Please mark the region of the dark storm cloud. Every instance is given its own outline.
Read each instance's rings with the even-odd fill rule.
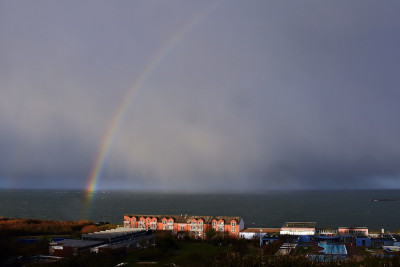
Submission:
[[[139,77],[145,67],[170,39],[204,10],[210,9],[205,18],[188,30],[161,60],[133,100],[118,130],[106,159],[99,183],[100,188],[183,190],[257,190],[280,188],[354,188],[399,187],[400,133],[399,105],[400,33],[399,4],[395,2],[358,1],[346,2],[221,2],[215,6],[210,3],[178,2],[175,9],[162,2],[118,4],[103,2],[68,3],[40,2],[2,3],[0,10],[0,33],[4,40],[0,50],[0,125],[1,129],[0,176],[5,182],[0,185],[20,187],[73,187],[84,188],[105,134],[125,94]]]

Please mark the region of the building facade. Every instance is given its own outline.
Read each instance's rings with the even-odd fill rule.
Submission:
[[[355,235],[368,236],[369,232],[367,227],[339,227],[338,230],[339,235]]]
[[[204,216],[182,215],[148,215],[126,214],[124,217],[124,228],[135,228],[153,230],[165,230],[173,232],[175,234],[184,234],[189,235],[195,238],[205,238],[208,231],[214,229],[216,233],[223,234],[231,237],[238,238],[239,236],[239,232],[244,229],[244,223],[241,217],[221,216]]]
[[[253,239],[262,237],[268,234],[275,234],[275,235],[279,234],[280,229],[278,228],[247,228],[240,231],[239,238],[246,239]]]
[[[304,235],[315,235],[316,229],[316,222],[287,222],[281,227],[280,231],[280,235],[297,235],[299,236]]]

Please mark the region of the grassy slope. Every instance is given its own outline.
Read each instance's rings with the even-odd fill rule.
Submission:
[[[145,253],[144,254],[145,250],[137,250],[128,255],[125,259],[129,264],[128,266],[136,266],[138,262],[157,262],[161,266],[169,263],[173,263],[181,266],[194,265],[190,263],[196,262],[198,266],[203,260],[211,257],[228,251],[228,247],[219,246],[215,246],[211,244],[202,242],[203,243],[182,242],[178,242],[178,250],[169,251],[165,252],[161,256],[160,250],[152,248],[150,253]]]

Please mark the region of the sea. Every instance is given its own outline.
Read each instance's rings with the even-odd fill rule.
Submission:
[[[317,222],[317,228],[336,228],[342,226],[365,226],[373,230],[379,230],[383,229],[391,231],[400,230],[400,190],[340,190],[284,191],[270,191],[262,193],[175,193],[124,191],[101,191],[93,192],[89,199],[85,191],[73,190],[30,190],[0,189],[0,217],[13,218],[26,218],[50,220],[77,220],[86,219],[96,222],[107,222],[122,225],[124,214],[152,214],[222,216],[240,216],[244,221],[245,227],[280,227],[286,222]]]

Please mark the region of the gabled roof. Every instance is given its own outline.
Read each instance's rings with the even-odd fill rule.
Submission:
[[[147,218],[148,217],[152,218],[156,217],[159,221],[163,218],[167,218],[168,219],[173,218],[176,223],[189,223],[194,219],[198,220],[199,219],[203,219],[204,223],[208,224],[212,222],[213,219],[219,220],[223,220],[226,222],[224,223],[229,223],[233,220],[234,220],[238,223],[240,223],[242,219],[240,216],[210,216],[190,215],[155,215],[129,214],[125,214],[125,216],[138,218],[143,217]]]

